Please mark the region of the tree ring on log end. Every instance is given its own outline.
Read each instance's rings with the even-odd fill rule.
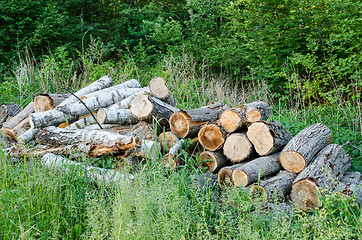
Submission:
[[[175,145],[179,142],[179,138],[174,134],[170,132],[164,132],[160,134],[158,138],[158,142],[160,143],[162,148],[166,151],[168,151]]]
[[[239,169],[235,169],[232,174],[232,181],[234,185],[234,186],[239,187],[246,187],[249,181],[249,177],[248,176],[243,170]]]
[[[249,187],[249,193],[252,197],[252,199],[258,198],[261,197],[263,201],[264,202],[268,202],[268,193],[265,188],[257,184],[254,184]]]
[[[105,110],[102,108],[100,108],[97,113],[97,121],[101,124],[103,124],[105,122],[106,116]]]
[[[224,190],[228,187],[229,187],[233,186],[232,179],[232,170],[229,168],[222,168],[218,173],[218,180],[220,187]]]
[[[307,178],[297,182],[297,183],[293,184],[293,186],[291,192],[291,198],[294,204],[296,204],[303,210],[308,211],[319,208],[320,206],[320,202],[318,196],[319,195],[320,197],[321,193],[319,189],[319,188],[315,182],[310,179]]]
[[[271,133],[269,128],[265,123],[261,122],[256,122],[254,123],[253,123],[248,127],[247,136],[249,139],[253,144],[256,151],[260,156],[264,156],[269,154],[269,153],[273,147],[275,142],[274,141],[273,135]]]
[[[166,98],[169,94],[169,90],[164,79],[165,78],[160,77],[156,77],[152,79],[151,79],[149,84],[151,93],[155,96],[160,99]]]
[[[238,127],[242,124],[243,120],[238,113],[233,110],[227,110],[223,112],[220,118],[220,121],[221,125],[226,132],[230,133],[236,131]]]
[[[247,158],[250,154],[252,147],[251,142],[247,139],[246,135],[238,133],[234,133],[234,134],[229,135],[224,144],[223,151],[225,155],[229,159],[233,162],[240,162]]]
[[[222,133],[217,125],[213,124],[209,124],[201,128],[198,134],[199,141],[202,146],[206,149],[210,151],[214,151],[220,149],[224,143],[224,138]]]
[[[151,101],[149,99],[147,95],[136,95],[131,103],[130,108],[131,111],[134,116],[139,119],[144,120],[142,119],[147,119],[151,114],[153,109],[153,105]]]
[[[204,151],[199,155],[200,163],[200,168],[203,169],[206,167],[207,168],[206,171],[209,172],[213,172],[217,167],[217,160],[215,156],[212,152],[208,151]]]
[[[279,159],[281,164],[284,169],[290,172],[297,173],[301,172],[306,166],[306,161],[304,157],[299,153],[295,151],[285,151],[280,153]]]
[[[255,122],[260,120],[261,118],[261,113],[257,110],[253,110],[249,112],[248,112],[246,116],[246,121],[249,122]]]
[[[191,119],[185,112],[176,112],[171,115],[169,120],[170,124],[171,130],[174,134],[180,138],[185,138],[189,132],[190,128],[190,126],[188,120]]]

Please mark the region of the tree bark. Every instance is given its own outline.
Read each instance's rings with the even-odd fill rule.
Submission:
[[[246,163],[239,167],[234,169],[232,175],[232,181],[236,187],[245,187],[252,183],[253,183],[262,177],[274,174],[280,171],[282,168],[279,161],[279,153],[275,153],[264,157],[260,157]]]
[[[258,121],[260,122],[255,122],[248,126],[247,136],[253,145],[257,153],[261,156],[265,156],[282,150],[285,145],[290,141],[292,137],[291,133],[284,128],[279,122],[274,122]]]
[[[19,142],[24,144],[29,142],[34,139],[35,139],[35,135],[41,130],[38,128],[31,128],[29,129],[25,132],[19,136],[17,138]]]
[[[3,124],[3,128],[4,127],[8,129],[12,129],[21,122],[29,116],[29,114],[33,113],[34,111],[34,102],[30,102],[25,108],[12,118],[8,121],[7,121]]]
[[[292,173],[287,171],[281,171],[275,176],[270,178],[259,183],[252,184],[249,188],[249,194],[254,198],[255,198],[261,195],[263,202],[273,201],[277,201],[283,199],[291,191],[293,182],[297,175],[296,173]]]
[[[70,96],[70,94],[60,93],[56,93],[52,94],[40,94],[40,95],[35,97],[34,102],[35,113],[36,112],[41,112],[45,111],[50,110],[57,106]]]
[[[67,126],[67,129],[75,130],[76,129],[83,129],[94,124],[96,124],[96,120],[91,115],[86,117],[85,117],[78,120]],[[97,117],[97,113],[95,113],[94,116]]]
[[[156,118],[159,124],[163,126],[168,126],[168,121],[171,115],[175,112],[179,111],[179,109],[172,106],[154,97],[146,95],[136,95],[131,104],[130,109],[132,113],[135,117],[141,121],[152,122],[153,118]]]
[[[349,172],[345,174],[335,190],[336,191],[341,192],[345,194],[350,196],[354,196],[360,207],[362,207],[362,174],[359,172]]]
[[[133,115],[129,109],[118,109],[102,108],[98,110],[97,115],[97,119],[100,124],[110,124],[115,123],[123,125],[129,125],[137,123],[139,120],[133,116]]]
[[[49,126],[56,126],[64,122],[71,122],[77,119],[77,116],[67,115],[60,111],[55,109],[52,109],[47,111],[30,114],[30,126],[33,128],[41,128]]]
[[[218,174],[218,181],[220,186],[222,190],[226,190],[227,188],[234,187],[235,185],[232,179],[232,174],[234,170],[235,169],[245,164],[246,163],[241,163],[235,165],[222,167],[219,171]]]
[[[206,149],[210,151],[215,151],[221,148],[223,145],[225,141],[226,135],[222,130],[220,127],[215,124],[208,124],[203,126],[200,130],[198,134],[198,138],[201,145]]]
[[[298,205],[302,209],[306,211],[319,208],[320,204],[318,197],[318,195],[323,195],[321,190],[332,191],[335,187],[335,180],[341,180],[346,171],[351,167],[350,157],[346,153],[342,147],[336,144],[330,144],[321,150],[317,155],[314,161],[300,173],[294,182],[291,194],[291,198],[294,204]]]
[[[179,151],[182,149],[182,145],[184,141],[184,139],[180,139],[173,147],[171,147],[170,151],[162,158],[162,162],[163,162],[166,168],[171,168],[169,169],[174,170],[180,163],[180,161],[178,155]]]
[[[299,173],[312,162],[318,152],[323,148],[332,142],[332,134],[329,128],[321,123],[317,123],[306,128],[293,137],[283,149],[281,153],[279,158],[283,168],[290,172]]]
[[[245,133],[231,133],[226,139],[224,144],[223,151],[226,157],[233,163],[238,163],[243,161],[251,157],[255,152],[255,151],[253,146],[247,137]]]
[[[179,142],[179,138],[171,132],[162,132],[158,137],[158,141],[163,149],[166,151],[169,151],[173,146]]]
[[[173,96],[172,98],[171,92],[168,87],[164,78],[160,77],[156,77],[152,79],[151,80],[149,84],[149,88],[151,95],[163,101],[172,106],[175,106],[175,102]]]
[[[265,121],[268,119],[270,112],[270,106],[265,102],[261,101],[257,101],[251,103],[245,104],[242,106],[244,110],[245,114],[245,118],[247,122]]]
[[[14,103],[11,103],[7,104],[1,104],[0,107],[0,125],[8,120],[19,113],[20,113],[20,109],[18,105]]]
[[[201,169],[204,169],[208,172],[218,172],[221,168],[225,166],[230,165],[230,162],[222,152],[223,151],[210,152],[212,151],[205,151],[199,154],[199,165]]]
[[[234,108],[232,109],[226,110],[221,114],[220,119],[220,124],[224,130],[228,133],[232,133],[240,130],[244,128],[246,128],[247,124],[244,109],[238,108]]]

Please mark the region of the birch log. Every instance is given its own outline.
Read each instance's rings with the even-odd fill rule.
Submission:
[[[339,144],[330,144],[321,150],[317,155],[315,160],[298,175],[294,182],[291,194],[291,198],[294,204],[298,205],[302,209],[307,211],[321,207],[320,206],[318,195],[322,196],[324,191],[330,191],[334,189],[336,180],[341,180],[346,171],[351,167],[350,157]]]
[[[41,112],[45,111],[50,110],[57,106],[70,96],[70,94],[60,93],[55,93],[53,94],[41,94],[35,97],[34,100],[34,106],[35,112]]]
[[[139,120],[133,116],[133,115],[129,109],[118,109],[102,108],[98,110],[97,115],[97,119],[100,124],[112,124],[116,123],[122,125],[131,125],[137,123]]]
[[[199,165],[201,169],[204,169],[208,172],[218,172],[221,168],[230,164],[230,162],[222,152],[223,151],[210,152],[212,151],[205,151],[199,154]]]
[[[226,108],[221,102],[215,102],[203,107],[195,109],[187,110],[182,110],[171,115],[170,119],[169,119],[171,130],[174,134],[180,138],[191,138],[197,136],[199,131],[203,125],[210,121],[215,121],[219,119],[221,114]]]
[[[83,129],[88,126],[90,126],[96,124],[96,120],[91,115],[86,117],[85,117],[78,120],[67,126],[67,129],[73,129],[71,130],[78,129]],[[97,113],[94,114],[94,116],[97,117]]]
[[[50,152],[42,157],[41,162],[42,165],[48,168],[58,169],[63,171],[71,166],[79,168],[79,173],[87,177],[92,181],[100,185],[104,184],[107,186],[114,184],[121,184],[125,182],[127,185],[130,181],[134,179],[133,175],[129,175],[127,176],[116,171],[115,170],[99,168],[98,167],[86,166],[81,163],[76,162],[72,161],[60,156],[55,155]]]
[[[247,137],[245,133],[231,133],[226,139],[224,144],[223,151],[226,157],[233,163],[238,163],[243,161],[251,157],[255,152],[255,151],[253,146]]]
[[[306,128],[293,137],[283,149],[279,157],[281,163],[283,168],[288,171],[296,173],[300,172],[312,162],[319,151],[332,142],[332,134],[330,129],[326,126],[320,123],[317,123]]]
[[[35,139],[35,135],[41,130],[38,128],[29,128],[28,130],[19,136],[17,138],[19,142],[24,144],[29,142],[34,139]]]
[[[149,158],[149,159],[158,157],[161,151],[161,147],[159,143],[157,141],[147,140],[143,139],[142,142],[141,146],[131,149],[127,155],[130,156],[139,157],[145,159],[145,158]]]
[[[157,136],[160,132],[158,126],[153,126],[153,124],[150,124],[142,121],[135,125],[119,126],[116,127],[112,129],[116,132],[117,132],[122,135],[132,136],[136,136],[142,139],[153,140],[154,140],[156,135]]]
[[[279,152],[271,155],[257,158],[246,163],[241,166],[234,169],[232,175],[232,180],[233,184],[237,187],[245,187],[252,183],[253,183],[262,177],[274,174],[280,171],[282,168],[279,161]]]
[[[265,156],[282,150],[285,145],[290,141],[292,137],[291,133],[284,128],[279,122],[274,122],[258,121],[260,122],[255,122],[248,126],[247,135],[248,139],[250,140],[254,147],[257,153],[261,156]]]
[[[218,125],[214,124],[208,124],[203,126],[200,130],[198,134],[198,139],[201,145],[206,149],[210,151],[215,151],[221,148],[223,145],[225,141],[226,135],[223,131]]]
[[[30,126],[33,128],[41,128],[49,126],[56,126],[64,122],[71,122],[77,119],[77,116],[67,115],[60,111],[55,109],[52,109],[47,111],[30,114]]]
[[[179,157],[178,154],[179,152],[182,148],[182,144],[184,143],[184,139],[180,139],[169,151],[162,159],[162,161],[164,164],[166,168],[171,168],[169,169],[174,170],[180,163]]]
[[[171,132],[162,132],[158,137],[158,141],[163,149],[166,151],[169,151],[173,146],[179,142],[179,138]]]
[[[175,106],[175,102],[173,96],[172,98],[171,92],[168,87],[164,78],[160,77],[156,77],[152,79],[151,80],[149,84],[150,94],[156,97],[172,106]]]
[[[294,179],[297,177],[297,174],[286,171],[280,171],[277,175],[266,180],[261,181],[260,183],[252,184],[249,188],[249,194],[254,198],[261,196],[264,202],[273,201],[277,201],[283,199],[286,195],[290,193]]]
[[[136,95],[133,100],[131,104],[130,109],[132,113],[135,117],[141,121],[152,122],[153,118],[157,119],[158,123],[164,126],[168,125],[168,121],[171,115],[180,110],[154,97],[146,95]]]
[[[335,190],[336,191],[341,192],[347,195],[355,197],[360,207],[362,207],[362,174],[359,172],[349,172],[345,174]]]

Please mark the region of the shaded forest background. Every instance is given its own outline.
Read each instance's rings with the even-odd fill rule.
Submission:
[[[285,100],[284,96],[301,92],[307,102],[334,103],[342,98],[351,101],[360,101],[362,88],[361,69],[362,2],[358,0],[314,0],[306,1],[284,0],[239,0],[235,1],[217,0],[151,0],[147,1],[101,0],[30,0],[24,1],[0,0],[0,82],[5,83],[12,75],[16,74],[20,59],[26,54],[31,55],[35,61],[46,61],[52,55],[61,68],[81,74],[85,64],[84,59],[90,54],[97,55],[88,61],[104,64],[131,60],[145,70],[161,65],[163,57],[171,55],[191,54],[196,60],[196,64],[206,61],[212,72],[224,72],[232,75],[231,84],[247,84],[260,80],[266,81],[273,97],[281,101]]]

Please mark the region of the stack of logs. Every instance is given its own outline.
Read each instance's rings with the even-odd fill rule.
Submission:
[[[12,116],[7,109],[17,109],[8,105],[2,105],[1,111],[7,113],[2,131],[12,145],[7,151],[9,156],[45,156],[47,161],[56,154],[67,154],[73,156],[83,152],[91,157],[110,155],[116,156],[122,163],[134,164],[134,159],[153,158],[162,157],[162,161],[165,166],[174,169],[179,165],[189,163],[179,154],[182,147],[198,159],[200,168],[210,173],[204,176],[212,177],[216,173],[220,189],[238,188],[249,193],[253,197],[260,197],[267,202],[290,198],[293,203],[306,211],[318,208],[321,204],[318,197],[335,190],[356,195],[360,205],[362,201],[362,177],[359,172],[347,172],[351,165],[349,156],[340,145],[332,144],[332,135],[330,129],[321,123],[315,124],[306,128],[293,137],[278,121],[268,121],[270,108],[267,103],[260,101],[244,104],[234,108],[230,108],[222,103],[217,101],[201,108],[185,110],[176,108],[174,99],[164,79],[160,77],[153,78],[147,87],[142,88],[137,80],[133,79],[113,87],[113,81],[109,76],[105,76],[73,94],[40,94],[26,107]],[[29,151],[29,144],[36,141],[38,145]]]

